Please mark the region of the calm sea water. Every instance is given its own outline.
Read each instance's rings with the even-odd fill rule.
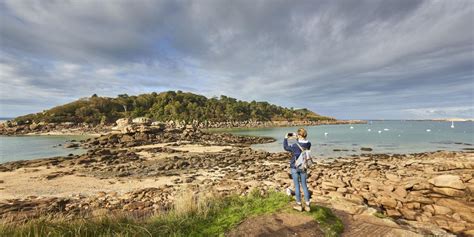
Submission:
[[[362,154],[361,147],[369,147],[373,149],[372,153],[409,153],[442,150],[453,150],[474,149],[474,122],[454,122],[454,128],[451,128],[451,122],[413,121],[374,121],[367,124],[308,126],[308,138],[312,143],[312,153],[320,157],[336,157]],[[78,154],[86,152],[82,149],[67,149],[57,145],[73,139],[77,141],[88,138],[84,136],[0,136],[0,163],[17,160],[24,160],[60,156],[65,156],[69,154]],[[235,134],[263,136],[269,136],[277,139],[275,143],[253,145],[257,149],[262,149],[272,152],[283,151],[282,144],[284,135],[289,132],[295,132],[297,128],[293,127],[284,127],[282,128],[242,129],[227,130]]]
[[[408,153],[423,152],[441,150],[455,150],[472,149],[474,142],[474,122],[454,122],[454,128],[451,128],[452,122],[436,121],[369,121],[369,124],[337,125],[330,125],[305,127],[308,132],[308,138],[312,143],[312,154],[321,157],[341,157],[362,154],[361,147],[368,147],[373,149],[372,153]],[[283,151],[282,144],[284,135],[289,132],[296,132],[297,128],[293,127],[285,127],[281,128],[243,129],[233,129],[228,131],[232,133],[243,135],[252,135],[273,137],[278,140],[274,143],[253,145],[257,149],[261,149],[273,152]]]
[[[60,144],[64,145],[68,140],[75,140],[79,141],[88,138],[87,136],[0,136],[0,164],[8,161],[37,159],[58,156],[66,156],[69,154],[80,154],[86,151],[82,149],[66,148],[56,145]]]

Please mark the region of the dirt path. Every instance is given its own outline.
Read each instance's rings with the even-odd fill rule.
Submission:
[[[314,221],[311,217],[297,213],[275,213],[249,218],[247,219],[226,235],[230,237],[245,236],[271,237],[275,236],[279,237],[288,236],[306,236],[310,237],[317,236],[324,236],[324,234],[320,229],[318,223]],[[401,228],[395,223],[369,215],[358,215],[356,219],[351,215],[342,211],[337,210],[333,210],[335,214],[341,219],[344,225],[344,231],[341,236],[344,237],[378,237],[382,236],[387,237],[421,237],[422,235]]]
[[[275,213],[249,218],[247,219],[226,235],[230,237],[244,236],[275,237],[298,236],[307,236],[309,237],[324,236],[323,232],[319,229],[319,225],[310,217],[302,214],[282,213]]]

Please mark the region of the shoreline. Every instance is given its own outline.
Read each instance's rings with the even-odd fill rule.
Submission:
[[[386,154],[391,155],[408,155],[413,153],[428,152],[437,152],[441,151],[454,152],[468,152],[466,153],[474,152],[474,148],[468,147],[461,148],[461,147],[442,148],[429,150],[397,151],[389,152],[391,151],[378,151],[373,147],[360,145],[362,146],[352,146],[348,148],[335,147],[330,155],[320,155],[322,156],[315,155],[323,159],[344,159],[367,155],[367,154],[380,155]],[[31,133],[15,135],[0,135],[6,137],[19,137],[42,136],[60,137],[63,136],[81,137],[85,138],[81,140],[114,134],[123,134],[115,128],[110,127],[106,132],[98,133],[86,133],[73,128],[74,131],[52,131],[41,133]],[[180,129],[186,129],[197,130],[198,128],[189,125],[185,127],[178,128],[153,125],[135,125],[133,129],[126,131],[129,133],[133,133],[138,131],[168,129],[166,130]],[[254,127],[250,128],[244,127],[238,127],[236,128],[217,128],[199,129],[200,131],[211,134],[230,133],[237,130],[249,130],[266,128],[268,127]],[[280,150],[276,151],[254,146],[255,145],[262,145],[274,143],[278,140],[278,138],[272,137],[274,141],[263,143],[249,144],[254,149],[274,153],[280,152]],[[81,146],[81,141],[74,141],[70,144],[67,141],[62,145],[74,145],[69,148],[64,149],[73,149]],[[236,134],[236,136],[252,137],[252,135]],[[330,125],[336,125],[348,123],[350,121],[345,121],[341,123],[329,124]],[[50,156],[48,157],[37,157],[33,159],[51,158],[55,156]],[[84,150],[87,151],[87,147],[80,147]],[[472,144],[465,143],[465,145],[471,146]],[[276,126],[268,128],[281,128]],[[312,126],[320,126],[318,125],[309,125]],[[101,128],[105,131],[104,127]],[[346,152],[352,152],[349,154]]]
[[[214,129],[263,128],[280,127],[331,125],[346,124],[358,124],[367,123],[366,121],[360,120],[343,120],[307,121],[257,121],[223,122],[191,124],[187,124],[184,122],[176,122],[172,121],[166,122],[154,122],[152,123],[148,121],[146,123],[140,122],[133,123],[128,119],[119,119],[115,124],[107,125],[71,124],[72,123],[31,124],[17,125],[5,123],[0,124],[0,135],[3,136],[26,135],[87,135],[94,136],[127,130],[133,131],[134,130],[141,126],[153,126],[171,128],[183,128],[189,126],[203,130]]]
[[[65,132],[53,131],[49,131],[51,132],[37,133],[29,133],[22,135],[25,136],[80,136],[95,137],[99,137],[102,135],[108,134],[106,133],[96,133],[78,132]],[[15,136],[14,134],[13,136]]]

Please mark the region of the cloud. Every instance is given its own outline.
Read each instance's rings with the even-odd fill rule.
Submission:
[[[472,119],[474,118],[474,107],[470,107],[466,106],[468,107],[452,107],[430,108],[426,108],[412,109],[406,110],[404,111],[410,114],[411,114],[417,118],[421,118],[421,119],[429,117],[430,118],[450,118],[452,117],[448,117],[453,114],[458,114],[457,118],[461,118]]]
[[[15,111],[15,104],[32,94],[30,112],[95,93],[111,96],[122,93],[132,94],[173,89],[181,89],[211,96],[223,94],[247,100],[265,100],[286,106],[310,108],[320,113],[341,118],[406,118],[405,110],[413,109],[473,106],[474,44],[474,4],[470,1],[443,2],[439,1],[301,1],[297,3],[285,1],[137,1],[7,1],[0,3],[1,68],[2,104],[0,112],[7,115],[16,115],[29,110],[26,101],[24,110]],[[452,118],[459,115],[457,110],[446,110]],[[8,94],[11,90],[22,90],[22,93]]]

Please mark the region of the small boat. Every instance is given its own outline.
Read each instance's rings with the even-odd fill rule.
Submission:
[[[450,127],[453,128],[454,128],[454,121],[451,121],[452,123]]]
[[[431,132],[431,129],[426,129],[426,132]]]
[[[350,129],[354,129],[354,127],[352,126],[350,126]]]

